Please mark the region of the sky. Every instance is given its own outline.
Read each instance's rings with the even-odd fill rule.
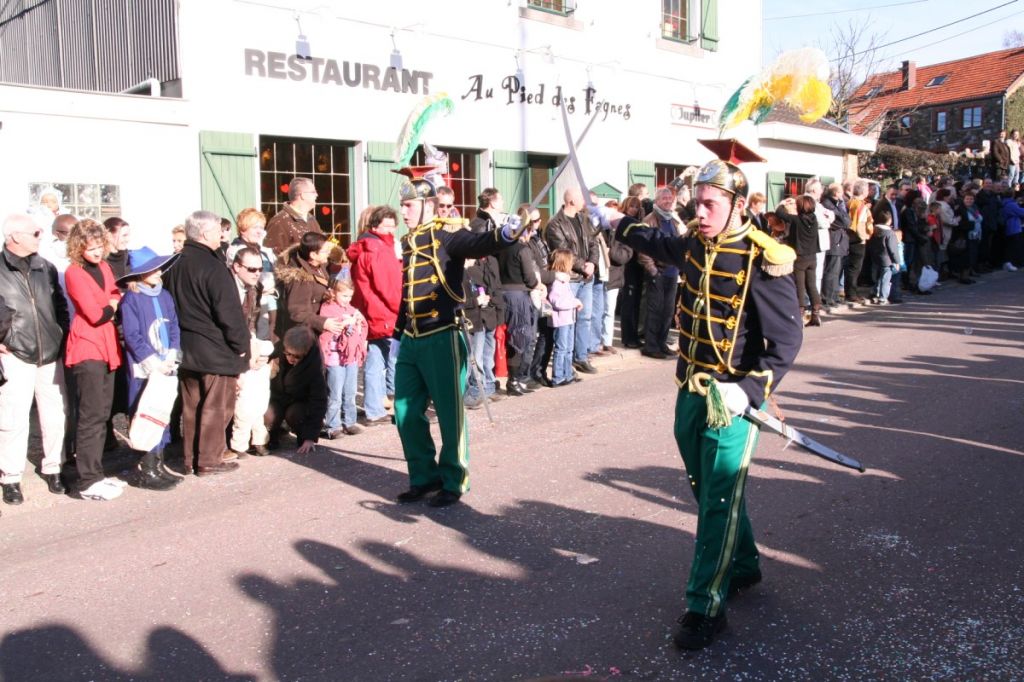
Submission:
[[[1012,29],[1024,33],[1024,0],[835,0],[815,3],[804,0],[763,0],[764,32],[764,58],[766,66],[782,50],[805,46],[821,46],[828,55],[829,35],[834,27],[845,28],[850,21],[869,24],[868,34],[875,33],[882,37],[881,43],[900,42],[876,51],[876,58],[882,70],[896,70],[903,60],[910,59],[921,65],[938,63],[1002,49],[1004,34]],[[920,33],[925,34],[905,41],[900,40]],[[945,28],[932,30],[953,22],[959,22]]]

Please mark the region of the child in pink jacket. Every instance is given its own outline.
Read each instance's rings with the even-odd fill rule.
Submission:
[[[548,299],[553,309],[549,324],[554,330],[554,344],[552,385],[556,387],[571,384],[574,380],[572,364],[574,332],[577,311],[582,308],[582,302],[574,296],[569,284],[569,279],[574,259],[572,252],[566,249],[558,249],[553,252],[551,270],[556,273],[556,280],[549,285]]]
[[[321,305],[319,315],[341,320],[345,326],[342,332],[337,334],[326,331],[320,335],[319,342],[327,373],[327,381],[329,391],[325,427],[331,440],[343,434],[355,435],[363,429],[356,422],[357,416],[355,399],[357,390],[359,369],[365,360],[367,352],[367,321],[351,303],[354,291],[351,281],[346,279],[333,280],[327,293],[329,299]]]

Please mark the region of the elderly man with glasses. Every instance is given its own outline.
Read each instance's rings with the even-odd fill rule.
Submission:
[[[323,233],[316,220],[314,211],[318,194],[312,179],[295,176],[288,185],[288,201],[277,214],[273,216],[267,224],[264,245],[273,250],[275,256],[279,256],[285,250],[301,241],[303,235],[310,231]]]
[[[0,388],[0,483],[4,503],[19,504],[24,501],[20,485],[27,458],[30,406],[35,398],[42,437],[43,457],[40,469],[50,491],[55,494],[63,494],[65,489],[60,477],[65,429],[66,395],[61,350],[69,325],[68,307],[59,283],[55,266],[37,254],[42,232],[28,215],[10,215],[3,223],[4,247],[0,257],[0,296],[12,313],[10,330],[0,341],[0,367],[6,380]]]

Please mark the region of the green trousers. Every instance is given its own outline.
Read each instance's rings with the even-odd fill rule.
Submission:
[[[759,557],[745,506],[745,491],[748,469],[760,430],[744,418],[733,418],[731,426],[715,430],[706,425],[707,410],[705,398],[684,389],[680,390],[677,399],[675,419],[675,436],[698,507],[698,520],[694,551],[686,593],[688,610],[714,617],[723,611],[730,580],[733,576],[748,575],[759,571]]]
[[[421,486],[441,480],[445,490],[461,494],[469,490],[469,453],[468,430],[463,399],[467,377],[467,347],[458,329],[451,329],[420,337],[403,336],[399,347],[395,376],[395,419],[409,473],[411,486]],[[439,457],[431,432],[426,410],[430,400],[434,404],[439,424],[442,442]]]

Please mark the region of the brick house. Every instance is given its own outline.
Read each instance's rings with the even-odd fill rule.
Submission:
[[[991,140],[1007,125],[1007,101],[1024,82],[1024,48],[1012,48],[942,63],[918,67],[911,61],[904,61],[899,71],[873,74],[856,90],[850,104],[849,115],[850,126],[854,133],[876,136],[881,143],[934,152],[987,151]]]

